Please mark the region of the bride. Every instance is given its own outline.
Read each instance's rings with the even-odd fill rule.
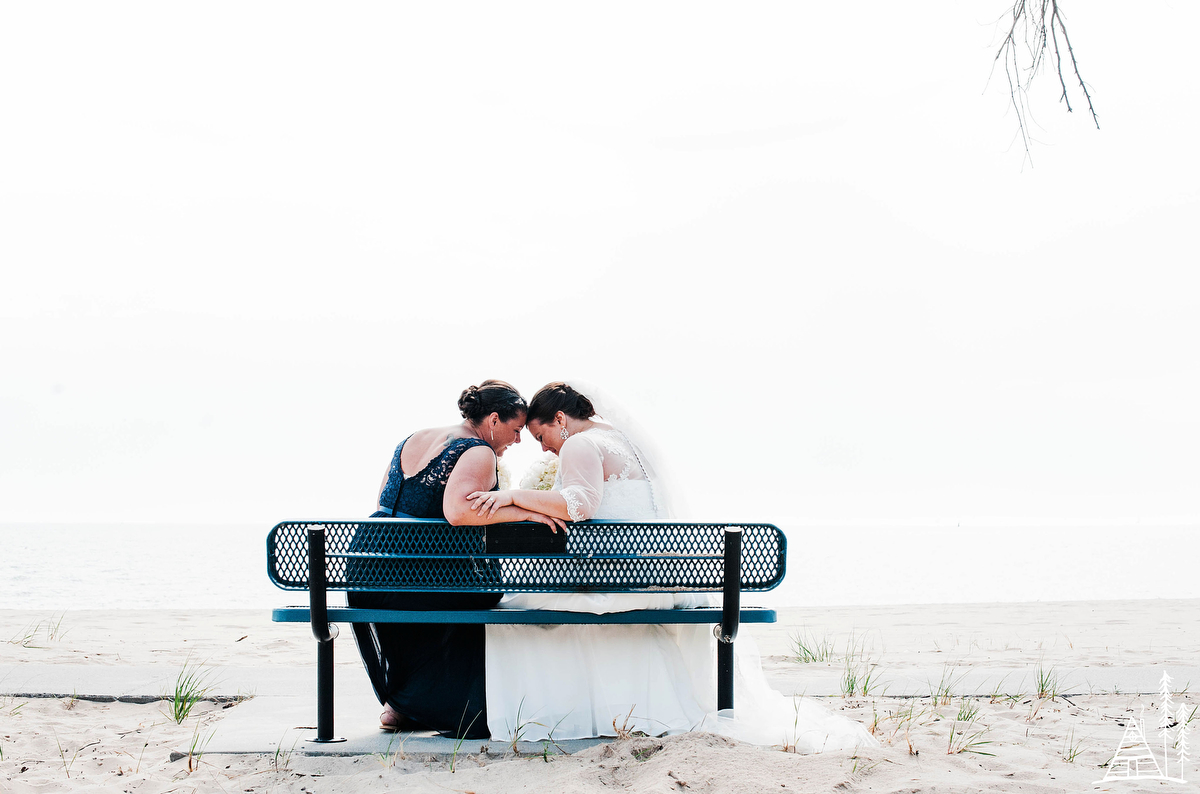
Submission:
[[[487,625],[486,630],[486,688],[488,727],[492,738],[529,741],[610,736],[629,730],[655,735],[705,729],[759,745],[793,745],[801,753],[876,743],[864,727],[806,699],[787,698],[767,686],[753,642],[744,635],[738,640],[735,673],[736,710],[720,712],[716,710],[715,641],[710,627],[691,625]],[[619,428],[598,419],[594,402],[567,383],[555,382],[542,387],[528,405],[527,428],[543,448],[559,456],[558,474],[552,491],[522,490],[475,492],[468,497],[474,510],[489,515],[508,505],[575,522],[594,518],[627,521],[667,520],[665,487],[644,450]],[[600,613],[707,605],[707,596],[665,593],[514,594],[505,596],[498,606]]]

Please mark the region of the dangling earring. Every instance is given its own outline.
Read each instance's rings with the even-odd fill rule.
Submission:
[[[495,437],[494,439],[494,426],[491,430],[491,439],[494,444]]]
[[[570,435],[568,431],[564,425],[560,430],[560,438],[564,441],[568,439]]]

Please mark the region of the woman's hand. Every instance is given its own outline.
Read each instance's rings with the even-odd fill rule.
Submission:
[[[515,504],[514,491],[508,490],[498,491],[477,491],[470,494],[466,497],[472,511],[477,511],[481,519],[490,519],[499,509],[513,505],[524,514],[518,520],[523,520],[546,524],[556,533],[560,528],[565,532],[567,527],[564,519],[544,514]]]
[[[470,509],[480,511],[480,515],[490,518],[502,507],[510,505],[514,502],[512,491],[478,491],[466,496],[470,505]]]
[[[524,520],[534,522],[542,523],[550,526],[552,532],[556,533],[560,527],[565,533],[568,530],[565,521],[556,517],[550,516],[532,511],[527,511],[528,515]]]

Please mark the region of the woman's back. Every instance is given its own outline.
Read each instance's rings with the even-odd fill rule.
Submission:
[[[576,521],[588,518],[632,520],[661,520],[667,517],[659,505],[654,483],[647,478],[640,453],[624,433],[598,421],[593,428],[573,435],[561,449],[559,473],[555,485],[567,501],[569,516]]]
[[[444,501],[445,490],[455,466],[464,453],[475,447],[488,447],[487,443],[477,437],[464,435],[460,426],[419,430],[398,445],[380,489],[377,510],[373,517],[406,516],[418,518],[445,518]]]

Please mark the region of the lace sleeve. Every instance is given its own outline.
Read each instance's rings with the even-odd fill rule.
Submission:
[[[568,514],[572,521],[583,521],[591,518],[599,507],[603,494],[604,486],[603,459],[601,451],[587,438],[581,435],[568,440],[561,449],[559,473],[562,483],[561,493],[566,501]]]

